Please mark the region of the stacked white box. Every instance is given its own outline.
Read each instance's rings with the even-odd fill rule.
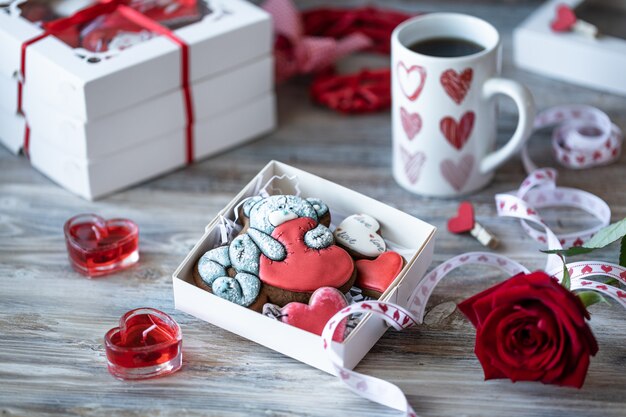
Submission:
[[[78,56],[77,51],[53,36],[48,36],[26,47],[25,81],[22,96],[22,108],[30,127],[29,152],[33,166],[69,190],[89,199],[93,199],[185,165],[187,116],[181,84],[181,47],[165,36],[157,36],[107,57],[103,54],[93,54],[101,60],[93,63]],[[271,130],[275,124],[275,103],[273,90],[272,29],[269,14],[243,0],[204,0],[211,11],[202,21],[182,27],[174,32],[189,48],[189,79],[194,120],[193,151],[194,160],[217,153]],[[17,112],[18,81],[22,44],[43,31],[20,16],[0,12],[0,121],[0,139],[12,152],[18,152],[24,142],[26,122]]]

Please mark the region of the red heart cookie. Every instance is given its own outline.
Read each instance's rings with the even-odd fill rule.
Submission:
[[[379,297],[389,286],[394,279],[398,276],[404,265],[404,259],[398,253],[391,251],[386,251],[377,258],[373,260],[360,260],[356,261],[357,274],[356,285],[366,293],[370,293],[374,296]]]
[[[347,306],[348,304],[344,296],[339,290],[329,287],[323,287],[316,290],[312,295],[308,305],[296,302],[291,302],[281,309],[281,321],[312,333],[321,335],[326,323],[338,312]],[[346,318],[336,325],[336,329],[332,339],[338,343],[343,341],[346,329]]]
[[[310,293],[321,287],[330,287],[339,288],[348,282],[352,277],[354,270],[354,262],[348,253],[343,249],[335,245],[320,250],[309,248],[304,242],[304,234],[317,226],[317,222],[310,218],[303,217],[285,222],[274,229],[271,236],[284,245],[288,256],[282,261],[273,261],[263,255],[260,259],[259,278],[263,283],[289,291]]]
[[[447,224],[448,230],[452,233],[462,233],[469,232],[474,226],[475,220],[474,215],[474,211],[473,207],[471,203],[466,201],[467,202],[462,202],[459,206],[457,216],[449,219]]]

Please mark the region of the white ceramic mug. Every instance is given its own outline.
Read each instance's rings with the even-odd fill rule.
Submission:
[[[500,69],[500,39],[497,30],[490,24],[473,16],[449,13],[434,13],[412,18],[394,29],[391,42],[392,56],[392,95],[393,175],[398,183],[411,192],[431,196],[455,196],[469,193],[481,188],[490,182],[497,167],[519,151],[531,132],[535,113],[532,96],[524,86],[514,81],[497,77]],[[455,57],[438,57],[417,53],[407,47],[419,41],[436,38],[451,38],[465,40],[480,45],[484,50],[473,54]],[[498,94],[504,94],[512,98],[518,107],[519,121],[513,136],[502,148],[495,150],[497,119],[496,104],[492,97]]]

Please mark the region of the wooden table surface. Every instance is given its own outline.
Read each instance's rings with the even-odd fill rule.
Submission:
[[[31,168],[27,160],[0,149],[0,411],[2,416],[30,415],[99,416],[395,416],[395,412],[356,396],[331,376],[173,309],[171,274],[217,212],[271,159],[281,160],[344,185],[432,223],[439,228],[433,266],[460,252],[482,249],[474,239],[450,235],[445,229],[446,220],[455,212],[458,201],[419,198],[398,187],[390,175],[390,122],[388,113],[348,118],[310,104],[305,79],[278,88],[280,126],[276,131],[252,143],[97,202],[87,202],[63,190]],[[584,388],[579,390],[504,380],[484,382],[482,370],[473,353],[474,329],[455,308],[455,303],[506,277],[489,270],[473,269],[443,281],[430,302],[425,324],[402,333],[388,331],[356,369],[398,383],[420,416],[626,416],[626,375],[625,312],[616,306],[593,306],[591,325],[601,349],[592,361]],[[107,373],[102,337],[126,310],[149,305],[170,313],[181,324],[184,335],[184,367],[179,373],[165,378],[135,383],[117,381]],[[584,103],[602,108],[619,125],[626,127],[626,99],[544,78],[515,69],[511,60],[511,30],[542,2],[538,1],[387,1],[384,5],[410,11],[459,11],[474,14],[495,24],[504,37],[504,75],[525,83],[534,93],[538,108],[565,103]],[[136,267],[108,278],[89,280],[72,271],[67,261],[62,230],[64,220],[80,212],[96,212],[106,217],[123,216],[136,220],[141,230],[141,261]],[[495,217],[494,193],[515,189],[525,176],[519,159],[513,159],[499,170],[492,185],[469,198],[477,207],[478,220],[503,239],[501,252],[535,269],[545,264],[539,245],[524,234],[516,221]],[[560,168],[560,184],[593,192],[610,203],[614,221],[626,217],[626,169],[623,156],[618,164],[581,172]],[[539,166],[555,166],[549,151],[549,132],[539,132],[531,142],[532,153]],[[512,104],[502,99],[499,140],[506,140],[517,122]],[[552,224],[556,230],[570,230],[582,224],[577,213],[559,212]],[[365,56],[346,59],[341,65],[348,70],[364,65],[386,65],[385,58]],[[617,247],[601,252],[604,259],[617,260]],[[302,1],[300,7],[316,6],[322,2]],[[342,4],[357,5],[366,2],[350,1]]]

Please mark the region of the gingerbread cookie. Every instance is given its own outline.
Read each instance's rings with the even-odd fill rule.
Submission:
[[[403,257],[397,253],[392,251],[387,251],[374,260],[360,260],[356,261],[357,275],[356,286],[362,289],[363,294],[377,299],[382,295],[402,270],[404,266],[405,262]]]
[[[342,292],[332,287],[323,287],[316,290],[311,296],[308,304],[293,302],[289,303],[282,308],[277,308],[272,304],[266,304],[263,310],[265,315],[269,315],[268,311],[272,312],[271,314],[283,322],[318,335],[321,335],[326,323],[339,311],[348,306],[348,302]],[[347,318],[337,324],[335,332],[332,339],[337,342],[342,342],[346,332]]]
[[[345,248],[354,257],[358,259],[374,259],[386,250],[386,244],[383,238],[378,233],[380,226],[377,220],[370,216],[365,214],[356,214],[350,216],[343,220],[335,230],[334,234],[337,244]]]
[[[332,233],[322,221],[330,223],[328,207],[318,199],[305,199],[291,195],[277,195],[265,198],[253,196],[243,204],[242,213],[246,218],[244,230],[228,245],[216,248],[205,253],[197,263],[196,281],[200,287],[209,290],[218,296],[243,306],[259,309],[259,304],[266,301],[282,306],[292,301],[307,302],[314,291],[326,285],[346,292],[353,285],[356,275],[354,261],[346,251],[335,245]]]

